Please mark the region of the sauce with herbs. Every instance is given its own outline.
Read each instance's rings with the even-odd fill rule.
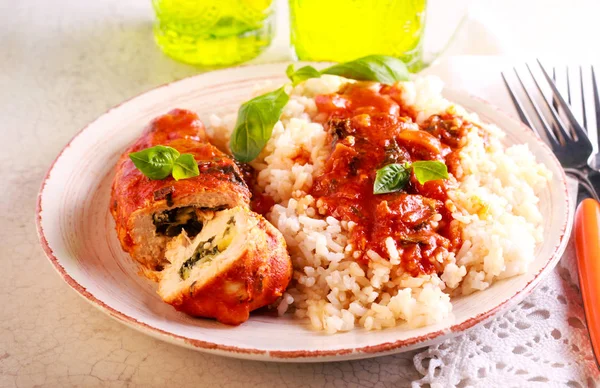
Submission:
[[[415,123],[414,113],[402,106],[399,87],[367,83],[359,83],[346,86],[344,90],[334,94],[317,96],[318,119],[324,121],[331,146],[331,155],[327,161],[323,174],[316,178],[310,194],[314,196],[321,213],[354,223],[350,233],[350,241],[360,260],[368,261],[367,251],[371,250],[383,257],[389,257],[385,240],[391,236],[397,248],[403,269],[414,276],[442,271],[444,258],[451,252],[455,252],[461,245],[460,229],[445,205],[450,182],[446,180],[429,181],[421,186],[412,173],[409,183],[400,191],[387,194],[373,194],[373,186],[377,170],[391,163],[401,163],[425,160],[436,160],[446,164],[450,173],[458,177],[462,174],[458,158],[458,151],[466,142],[465,136],[471,124],[450,113],[430,117],[420,126]]]

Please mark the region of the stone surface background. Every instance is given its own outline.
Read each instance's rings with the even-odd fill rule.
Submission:
[[[244,361],[208,355],[161,342],[130,329],[101,313],[71,290],[54,271],[39,246],[33,220],[37,193],[45,171],[61,149],[78,130],[114,105],[158,85],[198,73],[198,69],[175,62],[164,56],[154,45],[151,32],[152,11],[149,0],[46,1],[42,0],[4,1],[0,2],[0,171],[3,179],[0,204],[0,319],[0,387],[60,386],[111,387],[141,386],[282,387],[292,386],[315,387],[404,387],[423,377],[427,370],[417,371],[413,362],[414,353],[358,361],[322,364],[284,364]],[[511,44],[497,44],[493,35],[482,34],[476,23],[469,26],[481,39],[478,44],[467,45],[463,39],[454,45],[454,52],[495,54]],[[254,62],[290,59],[286,41],[285,16],[279,16],[280,30],[274,46]],[[593,380],[574,374],[573,381],[594,384]]]

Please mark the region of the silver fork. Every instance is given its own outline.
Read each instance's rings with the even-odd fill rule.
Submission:
[[[600,122],[600,100],[593,67],[592,74],[593,103],[587,102],[582,69],[579,69],[579,74],[581,91],[583,128],[573,114],[571,108],[562,97],[552,79],[538,60],[542,73],[552,92],[552,103],[546,98],[542,89],[529,65],[526,66],[539,94],[539,99],[543,100],[552,118],[550,125],[516,69],[513,69],[518,80],[535,112],[548,144],[551,148],[567,173],[578,179],[580,185],[586,189],[595,200],[587,199],[580,203],[576,212],[574,229],[580,287],[582,295],[592,350],[600,369],[600,318],[597,301],[600,297],[600,245],[598,236],[600,235],[600,206],[597,201],[600,190],[600,175],[597,170],[600,165],[598,155],[592,156],[593,148],[584,127],[589,127],[587,119],[590,108],[594,110],[597,127]],[[529,118],[515,91],[510,85],[504,73],[502,77],[522,121],[532,129],[537,128]],[[572,100],[571,85],[567,76],[567,93],[570,103]],[[567,126],[561,117],[566,117]],[[553,68],[553,75],[556,76],[556,72]]]
[[[600,201],[599,195],[600,191],[600,157],[597,153],[593,158],[592,156],[594,149],[584,128],[587,124],[587,109],[592,109],[597,119],[595,123],[600,124],[600,98],[593,68],[592,73],[593,103],[586,102],[584,85],[581,68],[579,73],[582,94],[583,126],[576,119],[569,104],[564,100],[555,83],[538,59],[539,65],[545,79],[552,91],[553,103],[545,97],[542,88],[530,66],[526,64],[528,72],[546,107],[546,111],[550,113],[551,123],[548,122],[547,115],[544,114],[532,92],[526,87],[521,76],[515,67],[513,70],[515,75],[535,113],[547,142],[562,165],[566,173],[577,179],[582,187],[594,198]],[[542,138],[537,126],[533,124],[515,91],[510,85],[504,73],[502,73],[502,77],[512,100],[522,121]],[[566,79],[569,100],[571,100],[571,87],[568,75]],[[561,117],[560,111],[565,115]],[[552,70],[555,77],[556,71]],[[563,117],[567,119],[566,124]]]

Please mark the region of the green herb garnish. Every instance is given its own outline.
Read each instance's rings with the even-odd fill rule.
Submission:
[[[373,194],[382,194],[394,192],[401,190],[408,182],[410,178],[410,163],[405,163],[403,164],[390,164],[385,166],[377,171],[373,189]]]
[[[192,154],[180,154],[176,149],[166,146],[159,145],[136,152],[131,153],[128,155],[138,170],[139,170],[147,177],[152,180],[159,180],[164,179],[172,174],[176,180],[190,178],[199,175],[198,167]]]
[[[260,153],[270,138],[274,126],[278,121],[289,98],[283,87],[272,92],[267,93],[252,99],[242,104],[239,110],[236,124],[230,140],[230,149],[236,159],[242,162],[249,162],[255,159]]]
[[[165,178],[171,174],[175,161],[181,154],[175,149],[171,147],[158,145],[138,152],[130,153],[129,156],[138,170],[140,170],[144,175],[153,180],[160,180]]]
[[[362,81],[373,81],[388,84],[392,84],[399,81],[405,81],[409,79],[409,72],[405,64],[399,59],[391,56],[375,55],[370,55],[353,61],[337,64],[320,71],[311,66],[305,66],[295,71],[293,65],[288,66],[286,73],[291,82],[295,85],[309,78],[318,78],[324,74],[336,75],[351,79]]]
[[[419,183],[422,184],[432,180],[447,179],[448,175],[447,167],[444,163],[437,161],[418,161],[413,163],[395,164],[389,164],[378,170],[377,170],[373,188],[373,194],[382,194],[400,191],[404,188],[409,181],[410,177],[411,168]]]
[[[290,64],[286,70],[286,74],[291,81],[294,86],[295,86],[301,82],[311,78],[318,78],[322,75],[318,70],[311,66],[304,66],[297,70],[294,69],[294,65]]]
[[[448,172],[447,167],[444,163],[437,161],[417,161],[412,163],[412,168],[416,178],[421,185],[429,181],[443,179],[448,179]]]
[[[173,178],[178,181],[179,180],[194,177],[199,175],[199,170],[197,162],[195,160],[193,155],[189,154],[182,154],[176,159],[173,167],[172,174]]]
[[[258,156],[270,138],[274,126],[278,121],[289,98],[283,87],[272,92],[264,94],[242,104],[239,110],[236,124],[230,140],[230,149],[236,159],[242,162],[250,162]],[[295,71],[293,63],[286,70],[286,74],[294,86],[301,82],[311,78],[318,78],[324,74],[336,75],[355,80],[380,82],[386,84],[390,84],[400,81],[405,81],[409,79],[409,72],[404,62],[395,57],[379,55],[371,55],[348,62],[332,66],[320,71],[311,66],[305,66]]]
[[[392,84],[399,81],[407,81],[409,78],[409,72],[404,62],[397,58],[389,56],[379,55],[370,55],[356,60],[331,66],[321,71],[322,74],[336,75],[351,79],[362,81],[374,81],[386,84]]]

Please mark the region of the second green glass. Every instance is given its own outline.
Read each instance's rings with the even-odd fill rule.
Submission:
[[[418,71],[423,65],[423,54],[422,39],[425,22],[426,0],[374,0],[370,1],[356,0],[289,0],[291,24],[291,42],[299,60],[344,62],[368,55],[374,54],[395,56],[404,60],[411,71]]]

